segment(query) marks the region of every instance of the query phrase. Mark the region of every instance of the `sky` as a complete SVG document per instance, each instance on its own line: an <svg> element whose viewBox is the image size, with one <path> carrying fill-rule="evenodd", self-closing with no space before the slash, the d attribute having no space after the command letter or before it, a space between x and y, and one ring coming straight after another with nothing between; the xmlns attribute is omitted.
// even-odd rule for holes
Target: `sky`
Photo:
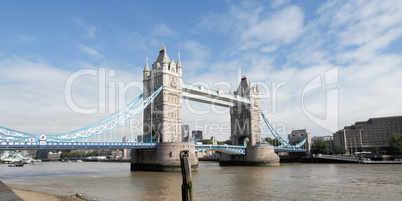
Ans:
<svg viewBox="0 0 402 201"><path fill-rule="evenodd" d="M142 93L142 73L147 57L150 65L156 60L162 41L171 60L177 61L179 51L183 69L184 82L204 85L213 89L223 88L227 93L231 85L236 90L242 75L246 75L253 87L258 84L261 91L262 110L280 134L284 137L294 129L306 129L314 136L331 135L335 131L359 121L365 121L372 117L398 116L402 114L402 1L295 1L285 0L263 1L206 1L79 1L8 1L0 3L0 126L35 134L58 134L81 128L107 117ZM203 130L206 139L213 135L220 140L229 139L230 109L183 100L183 124L190 124L190 130ZM138 115L127 127L113 134L113 140L126 134L133 139L142 132L141 121L143 115ZM270 136L269 131L263 127L263 137Z"/></svg>

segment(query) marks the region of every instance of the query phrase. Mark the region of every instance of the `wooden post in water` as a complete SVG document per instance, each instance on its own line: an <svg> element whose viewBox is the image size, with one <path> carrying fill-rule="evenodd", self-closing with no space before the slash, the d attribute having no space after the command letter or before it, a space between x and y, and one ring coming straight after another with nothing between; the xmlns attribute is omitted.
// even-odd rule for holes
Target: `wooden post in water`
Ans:
<svg viewBox="0 0 402 201"><path fill-rule="evenodd" d="M191 201L193 200L192 191L192 182L191 167L191 163L189 154L189 150L182 150L180 153L180 157L182 176L183 180L182 189L182 201Z"/></svg>

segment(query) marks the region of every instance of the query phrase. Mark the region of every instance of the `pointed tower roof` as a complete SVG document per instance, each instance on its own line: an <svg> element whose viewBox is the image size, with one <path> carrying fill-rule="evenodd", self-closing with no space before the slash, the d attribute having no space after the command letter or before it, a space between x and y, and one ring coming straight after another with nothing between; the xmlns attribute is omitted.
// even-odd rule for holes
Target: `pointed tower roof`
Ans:
<svg viewBox="0 0 402 201"><path fill-rule="evenodd" d="M237 90L237 94L243 96L247 95L245 94L246 90L248 91L250 90L249 86L250 87L248 80L247 82L247 77L244 75L243 74L241 81Z"/></svg>
<svg viewBox="0 0 402 201"><path fill-rule="evenodd" d="M249 83L247 79L246 75L243 75L241 81L239 85L240 88L245 88L245 89L249 88Z"/></svg>
<svg viewBox="0 0 402 201"><path fill-rule="evenodd" d="M148 59L146 56L146 63L144 68L144 72L149 72L150 70L148 64Z"/></svg>
<svg viewBox="0 0 402 201"><path fill-rule="evenodd" d="M163 44L162 42L162 47L160 48L159 55L156 62L159 63L170 63L170 60L166 52L166 49L164 45Z"/></svg>
<svg viewBox="0 0 402 201"><path fill-rule="evenodd" d="M182 66L180 58L180 53L179 51L178 55L177 68L182 68Z"/></svg>

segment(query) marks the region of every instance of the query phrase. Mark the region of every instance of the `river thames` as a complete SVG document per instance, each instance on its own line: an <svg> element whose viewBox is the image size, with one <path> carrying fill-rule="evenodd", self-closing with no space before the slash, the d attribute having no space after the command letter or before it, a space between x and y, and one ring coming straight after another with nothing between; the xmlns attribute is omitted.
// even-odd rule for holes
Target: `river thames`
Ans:
<svg viewBox="0 0 402 201"><path fill-rule="evenodd" d="M199 172L193 172L193 190L194 200L399 200L402 196L402 165L397 165L334 164L305 164L299 163L283 164L279 167L221 167L215 162L199 162ZM71 195L78 192L88 197L96 198L96 200L181 200L181 186L182 182L181 173L163 172L130 172L130 163L75 162L71 163L53 162L43 162L36 165L26 165L21 168L12 168L5 165L0 166L1 180L12 188L37 191L61 195Z"/></svg>

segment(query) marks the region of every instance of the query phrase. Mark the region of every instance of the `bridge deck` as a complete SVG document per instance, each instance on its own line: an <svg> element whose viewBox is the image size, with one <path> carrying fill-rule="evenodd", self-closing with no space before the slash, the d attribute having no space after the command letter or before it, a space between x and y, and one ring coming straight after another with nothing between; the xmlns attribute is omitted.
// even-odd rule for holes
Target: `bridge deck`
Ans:
<svg viewBox="0 0 402 201"><path fill-rule="evenodd" d="M0 149L6 149L10 150L21 149L59 149L136 149L155 148L155 143L128 143L106 142L45 142L40 142L1 142Z"/></svg>
<svg viewBox="0 0 402 201"><path fill-rule="evenodd" d="M0 150L33 150L44 149L50 150L77 149L140 149L155 148L157 144L153 143L132 143L128 142L124 143L116 142L53 142L42 141L38 142L0 142ZM197 151L215 149L220 151L224 150L233 154L245 154L246 146L224 145L195 145ZM275 152L307 152L307 149L299 149L285 148L275 147Z"/></svg>

